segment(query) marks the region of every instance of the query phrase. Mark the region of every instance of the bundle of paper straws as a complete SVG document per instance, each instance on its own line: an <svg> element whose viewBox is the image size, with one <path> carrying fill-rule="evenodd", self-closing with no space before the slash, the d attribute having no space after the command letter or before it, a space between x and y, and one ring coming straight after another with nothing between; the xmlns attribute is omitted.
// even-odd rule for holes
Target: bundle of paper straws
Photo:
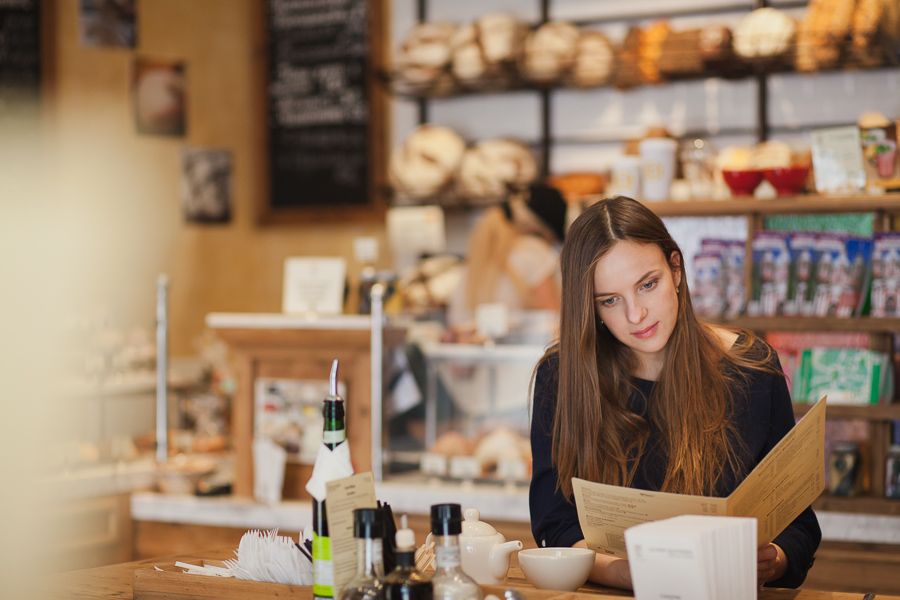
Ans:
<svg viewBox="0 0 900 600"><path fill-rule="evenodd" d="M305 540L311 538L311 531L301 533L299 545L291 537L277 535L277 529L264 532L255 529L244 534L235 553L236 558L224 560L225 567L200 566L176 562L176 566L187 569L186 573L231 577L239 579L297 585L312 585L312 562L306 547Z"/></svg>

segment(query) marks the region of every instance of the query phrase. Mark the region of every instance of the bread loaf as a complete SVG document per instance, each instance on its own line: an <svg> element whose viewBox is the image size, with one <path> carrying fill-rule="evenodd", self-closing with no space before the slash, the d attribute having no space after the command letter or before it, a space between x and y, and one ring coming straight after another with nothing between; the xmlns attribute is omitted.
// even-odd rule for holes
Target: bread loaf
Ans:
<svg viewBox="0 0 900 600"><path fill-rule="evenodd" d="M670 32L663 42L661 49L661 54L658 61L658 68L662 76L669 79L674 78L698 75L704 73L706 64L700 49L701 30L696 29L680 32Z"/></svg>
<svg viewBox="0 0 900 600"><path fill-rule="evenodd" d="M559 21L552 21L544 24L532 32L525 38L522 55L519 62L519 69L524 78L539 83L549 83L561 80L571 68L574 63L578 49L579 31L573 24Z"/></svg>
<svg viewBox="0 0 900 600"><path fill-rule="evenodd" d="M492 198L503 197L512 190L524 188L537 177L537 165L529 146L517 141L506 139L491 139L478 142L464 153L459 170L458 185L460 192L470 197L479 198Z"/></svg>
<svg viewBox="0 0 900 600"><path fill-rule="evenodd" d="M454 24L447 22L435 22L431 23L422 23L413 28L401 44L395 60L395 75L403 84L422 87L432 86L449 77L448 73L451 57L451 40L458 27Z"/></svg>
<svg viewBox="0 0 900 600"><path fill-rule="evenodd" d="M576 57L567 81L571 85L578 87L593 87L605 85L609 82L615 65L615 51L613 45L605 35L598 31L581 31L578 41Z"/></svg>
<svg viewBox="0 0 900 600"><path fill-rule="evenodd" d="M781 11L770 7L765 7L753 11L743 18L734 32L734 39L733 44L736 53L743 58L747 59L780 57L790 50L796 31L796 24L793 18Z"/></svg>
<svg viewBox="0 0 900 600"><path fill-rule="evenodd" d="M456 132L446 127L430 125L420 125L400 146L395 148L390 157L389 172L390 181L397 191L415 198L421 198L439 193L449 186L458 168L465 149L465 142Z"/></svg>
<svg viewBox="0 0 900 600"><path fill-rule="evenodd" d="M475 24L478 30L485 60L490 64L514 63L520 51L524 39L528 33L528 27L511 14L503 13L490 13L480 17Z"/></svg>
<svg viewBox="0 0 900 600"><path fill-rule="evenodd" d="M896 50L900 47L900 2L893 0L859 0L853 20L851 35L851 54L862 67L873 67L884 63L886 55L896 54Z"/></svg>
<svg viewBox="0 0 900 600"><path fill-rule="evenodd" d="M662 45L671 32L667 21L659 21L648 27L641 32L638 56L638 64L641 80L645 83L659 83L662 79L658 63L662 54Z"/></svg>
<svg viewBox="0 0 900 600"><path fill-rule="evenodd" d="M458 29L452 40L452 71L455 78L465 86L495 88L507 85L523 40L527 32L527 28L513 16L505 13L491 13L481 17L471 24Z"/></svg>
<svg viewBox="0 0 900 600"><path fill-rule="evenodd" d="M641 77L638 65L642 33L639 27L631 27L622 43L617 56L617 67L613 77L613 84L620 89L628 89L636 86L641 83Z"/></svg>

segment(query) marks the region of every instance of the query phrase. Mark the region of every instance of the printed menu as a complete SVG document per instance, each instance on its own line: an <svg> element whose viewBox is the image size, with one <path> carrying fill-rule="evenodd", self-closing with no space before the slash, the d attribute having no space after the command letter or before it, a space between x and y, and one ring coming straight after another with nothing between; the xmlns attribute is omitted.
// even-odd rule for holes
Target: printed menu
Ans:
<svg viewBox="0 0 900 600"><path fill-rule="evenodd" d="M824 444L826 399L824 395L727 498L718 498L649 491L596 483L576 478L572 480L579 519L587 545L599 553L623 558L627 557L624 531L633 525L687 514L750 517L758 519L757 547L761 548L768 544L808 506L818 497L825 487L825 467Z"/></svg>
<svg viewBox="0 0 900 600"><path fill-rule="evenodd" d="M378 508L375 492L373 472L369 471L326 483L327 497L327 515L334 571L334 598L341 598L344 590L357 572L357 545L354 535L354 508Z"/></svg>

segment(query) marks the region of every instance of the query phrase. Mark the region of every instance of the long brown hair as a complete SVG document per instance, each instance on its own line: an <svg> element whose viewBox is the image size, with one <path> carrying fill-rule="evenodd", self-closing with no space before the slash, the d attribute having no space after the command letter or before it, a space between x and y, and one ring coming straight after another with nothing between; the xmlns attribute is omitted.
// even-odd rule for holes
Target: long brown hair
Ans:
<svg viewBox="0 0 900 600"><path fill-rule="evenodd" d="M661 449L668 460L661 491L700 495L714 494L727 465L741 475L741 456L746 450L737 443L730 386L738 376L736 369L723 369L727 364L767 370L764 360L746 355L754 340L749 332L729 351L724 350L716 333L707 325L699 321L693 309L685 276L680 278L676 324L668 342L664 366L648 400L647 419L628 411L628 396L637 392L631 375L636 364L630 348L619 342L597 318L594 300L594 270L598 261L620 240L659 246L668 261L675 252L683 269L683 255L660 218L642 204L626 197L618 197L598 202L586 210L570 227L561 255L562 281L562 303L559 343L547 353L559 352L559 386L552 433L552 458L559 474L558 487L570 499L572 476L603 483L628 486L633 480L652 425L660 432Z"/></svg>

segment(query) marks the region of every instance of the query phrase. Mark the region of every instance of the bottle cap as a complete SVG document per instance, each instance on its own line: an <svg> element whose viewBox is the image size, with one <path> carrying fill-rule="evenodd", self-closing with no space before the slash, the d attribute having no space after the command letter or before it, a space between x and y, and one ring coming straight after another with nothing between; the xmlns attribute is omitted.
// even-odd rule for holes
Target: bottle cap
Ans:
<svg viewBox="0 0 900 600"><path fill-rule="evenodd" d="M440 504L431 506L431 519L432 533L435 535L457 535L461 533L462 529L462 519L461 506L458 504Z"/></svg>
<svg viewBox="0 0 900 600"><path fill-rule="evenodd" d="M395 533L395 540L397 551L411 551L415 549L415 534L413 530L408 528L406 515L402 515L401 520L401 528Z"/></svg>
<svg viewBox="0 0 900 600"><path fill-rule="evenodd" d="M382 513L379 509L369 508L354 509L354 537L369 539L381 538L383 534L383 526Z"/></svg>

